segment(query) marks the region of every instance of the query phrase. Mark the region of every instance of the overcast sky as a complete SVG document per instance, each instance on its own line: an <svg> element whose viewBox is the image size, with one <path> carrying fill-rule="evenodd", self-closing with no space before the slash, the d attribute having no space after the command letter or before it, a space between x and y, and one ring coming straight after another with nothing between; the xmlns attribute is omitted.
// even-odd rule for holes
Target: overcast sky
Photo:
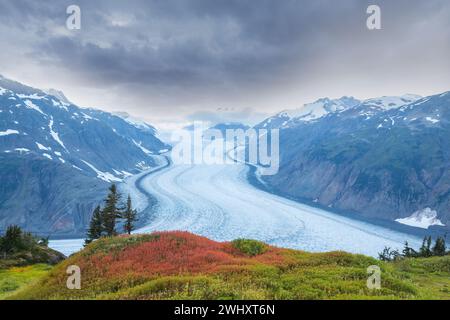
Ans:
<svg viewBox="0 0 450 320"><path fill-rule="evenodd" d="M126 111L165 128L194 119L216 121L239 120L253 122L267 114L296 107L325 96L333 98L350 95L360 98L411 93L426 95L450 90L450 0L392 0L388 1L340 0L162 0L122 1L106 0L66 1L0 0L0 75L40 88L54 88L62 90L70 100L81 106L91 106L110 111ZM366 26L368 4L378 4L382 11L382 30L369 31ZM66 7L75 3L81 7L81 30L67 30L66 25Z"/></svg>

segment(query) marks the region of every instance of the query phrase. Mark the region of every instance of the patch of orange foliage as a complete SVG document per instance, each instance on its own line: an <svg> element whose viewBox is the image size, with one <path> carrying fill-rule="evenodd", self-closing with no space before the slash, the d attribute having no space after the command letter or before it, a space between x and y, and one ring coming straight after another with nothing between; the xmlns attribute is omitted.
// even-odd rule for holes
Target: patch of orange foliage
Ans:
<svg viewBox="0 0 450 320"><path fill-rule="evenodd" d="M275 265L280 265L285 261L285 257L282 253L284 249L279 249L271 247L263 254L253 257L249 257L234 249L229 242L218 242L186 232L160 232L155 234L160 236L154 240L128 247L115 254L107 254L101 253L88 257L88 261L84 261L85 268L94 272L98 275L109 278L129 275L147 277L166 275L197 274L205 274L229 270L242 270L242 266L249 266L260 263Z"/></svg>

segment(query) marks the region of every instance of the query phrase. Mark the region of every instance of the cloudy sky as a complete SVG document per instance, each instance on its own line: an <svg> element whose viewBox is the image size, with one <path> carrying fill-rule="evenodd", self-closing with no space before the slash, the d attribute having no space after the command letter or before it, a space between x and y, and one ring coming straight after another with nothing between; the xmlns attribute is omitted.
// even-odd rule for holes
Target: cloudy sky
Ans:
<svg viewBox="0 0 450 320"><path fill-rule="evenodd" d="M110 111L125 111L148 120L160 127L168 128L196 119L216 122L235 120L252 122L281 109L294 108L325 96L333 98L348 95L360 98L411 93L426 95L450 90L450 2L446 0L339 0L173 0L126 0L66 1L0 0L0 75L40 88L54 88L62 90L70 100L81 106L91 106ZM382 30L369 31L366 26L367 8L371 3L381 6ZM81 30L67 30L66 25L66 7L72 3L81 7Z"/></svg>

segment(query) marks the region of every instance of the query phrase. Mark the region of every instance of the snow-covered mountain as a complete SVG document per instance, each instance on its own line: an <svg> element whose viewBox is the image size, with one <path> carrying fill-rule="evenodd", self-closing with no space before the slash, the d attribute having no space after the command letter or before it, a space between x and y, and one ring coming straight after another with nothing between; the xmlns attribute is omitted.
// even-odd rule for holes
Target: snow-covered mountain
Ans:
<svg viewBox="0 0 450 320"><path fill-rule="evenodd" d="M445 226L437 217L437 212L429 208L425 208L425 209L414 212L410 217L396 219L397 222L407 225L424 229L428 229L431 226Z"/></svg>
<svg viewBox="0 0 450 320"><path fill-rule="evenodd" d="M355 213L369 218L423 228L450 229L450 92L424 97L412 95L376 98L348 104L342 103L342 99L335 100L323 99L290 113L284 112L263 121L257 127L280 128L280 169L277 175L263 177L265 183L278 193L312 202L343 212Z"/></svg>
<svg viewBox="0 0 450 320"><path fill-rule="evenodd" d="M338 99L323 98L311 103L306 104L302 107L297 109L281 111L273 116L266 119L257 125L256 128L272 129L292 126L300 122L309 122L316 121L331 114L340 113L357 107L367 109L367 114L371 114L375 112L383 111L398 108L421 99L418 95L407 94L402 96L387 96L363 100L359 100L353 97L349 97L345 96Z"/></svg>
<svg viewBox="0 0 450 320"><path fill-rule="evenodd" d="M91 209L99 200L100 195L110 182L121 182L124 178L154 165L153 155L167 151L170 147L155 137L156 131L151 125L130 120L130 116L118 115L90 108L81 108L69 102L62 93L54 90L40 90L0 77L0 175L2 183L0 187L0 229L11 223L19 224L32 231L69 233L73 230L82 231L86 225ZM74 202L74 196L80 197Z"/></svg>

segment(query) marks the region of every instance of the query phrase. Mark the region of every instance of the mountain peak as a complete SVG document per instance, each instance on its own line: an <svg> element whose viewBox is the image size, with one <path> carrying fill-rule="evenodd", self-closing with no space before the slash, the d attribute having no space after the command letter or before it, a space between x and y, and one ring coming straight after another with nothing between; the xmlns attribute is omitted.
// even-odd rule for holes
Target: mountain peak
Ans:
<svg viewBox="0 0 450 320"><path fill-rule="evenodd" d="M42 90L47 94L53 96L57 98L61 101L67 104L72 104L65 95L62 91L51 88L47 89Z"/></svg>
<svg viewBox="0 0 450 320"><path fill-rule="evenodd" d="M154 134L156 130L155 129L155 128L144 121L143 120L133 116L126 112L120 111L118 112L112 113L117 116L139 129L143 130L150 131Z"/></svg>
<svg viewBox="0 0 450 320"><path fill-rule="evenodd" d="M376 98L366 99L368 100L363 101L363 104L375 106L382 109L386 110L395 109L414 102L422 98L421 96L412 94L406 94L401 96L384 96Z"/></svg>

